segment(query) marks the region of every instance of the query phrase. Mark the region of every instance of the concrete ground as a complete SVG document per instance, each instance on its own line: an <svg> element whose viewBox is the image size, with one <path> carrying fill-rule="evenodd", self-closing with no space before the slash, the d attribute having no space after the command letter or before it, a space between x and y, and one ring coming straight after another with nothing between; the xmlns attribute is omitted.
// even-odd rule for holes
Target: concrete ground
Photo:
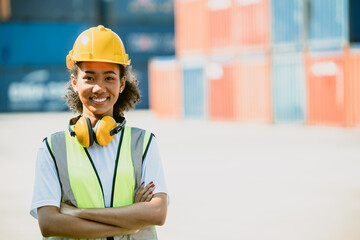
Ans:
<svg viewBox="0 0 360 240"><path fill-rule="evenodd" d="M213 122L198 120L175 120L157 119L150 111L133 111L127 114L128 125L145 128L155 133L160 147L170 198L167 221L165 225L158 228L159 239L173 240L194 239L201 240L224 239L267 240L360 240L360 129L354 129L322 127L311 127L299 125L258 125L222 122ZM31 114L0 114L1 137L0 142L0 233L2 239L18 240L23 239L33 240L41 238L37 223L29 214L33 183L36 152L43 138L52 132L64 129L73 113L33 113Z"/></svg>

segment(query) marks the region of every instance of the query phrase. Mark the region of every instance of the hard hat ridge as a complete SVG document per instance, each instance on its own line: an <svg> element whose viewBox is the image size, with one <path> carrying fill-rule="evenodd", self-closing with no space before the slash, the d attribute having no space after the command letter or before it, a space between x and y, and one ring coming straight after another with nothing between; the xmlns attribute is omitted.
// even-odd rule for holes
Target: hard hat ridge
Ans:
<svg viewBox="0 0 360 240"><path fill-rule="evenodd" d="M101 25L86 30L79 35L74 44L73 49L69 53L66 58L66 63L68 68L71 70L75 62L89 61L98 62L105 62L121 64L125 66L129 65L131 61L125 51L124 45L120 37L114 32L110 29L106 28Z"/></svg>

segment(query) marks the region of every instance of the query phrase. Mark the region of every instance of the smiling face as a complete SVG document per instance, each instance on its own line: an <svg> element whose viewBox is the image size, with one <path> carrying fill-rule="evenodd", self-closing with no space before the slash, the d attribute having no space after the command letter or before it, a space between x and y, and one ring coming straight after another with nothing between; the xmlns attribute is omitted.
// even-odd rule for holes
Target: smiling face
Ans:
<svg viewBox="0 0 360 240"><path fill-rule="evenodd" d="M79 66L77 79L74 75L71 76L72 84L74 91L78 93L83 106L83 115L90 118L91 122L93 123L100 119L105 115L113 117L113 108L118 98L120 93L125 88L125 76L120 80L120 69L118 65L113 63L97 62L82 62Z"/></svg>

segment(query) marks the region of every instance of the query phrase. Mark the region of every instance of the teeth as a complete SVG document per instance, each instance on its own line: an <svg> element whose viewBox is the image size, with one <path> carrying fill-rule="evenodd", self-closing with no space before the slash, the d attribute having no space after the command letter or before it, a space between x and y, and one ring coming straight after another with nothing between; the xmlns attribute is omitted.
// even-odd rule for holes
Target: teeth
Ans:
<svg viewBox="0 0 360 240"><path fill-rule="evenodd" d="M106 101L107 98L93 98L92 100L99 103Z"/></svg>

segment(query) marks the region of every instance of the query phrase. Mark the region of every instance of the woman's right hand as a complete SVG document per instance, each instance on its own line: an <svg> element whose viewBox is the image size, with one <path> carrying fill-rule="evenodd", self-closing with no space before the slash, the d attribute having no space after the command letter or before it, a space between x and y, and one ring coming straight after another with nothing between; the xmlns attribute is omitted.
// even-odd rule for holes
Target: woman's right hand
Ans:
<svg viewBox="0 0 360 240"><path fill-rule="evenodd" d="M155 184L152 182L151 181L148 185L144 186L145 183L143 182L136 191L134 197L134 203L143 202L148 202L152 199L153 195L153 191L155 188Z"/></svg>

